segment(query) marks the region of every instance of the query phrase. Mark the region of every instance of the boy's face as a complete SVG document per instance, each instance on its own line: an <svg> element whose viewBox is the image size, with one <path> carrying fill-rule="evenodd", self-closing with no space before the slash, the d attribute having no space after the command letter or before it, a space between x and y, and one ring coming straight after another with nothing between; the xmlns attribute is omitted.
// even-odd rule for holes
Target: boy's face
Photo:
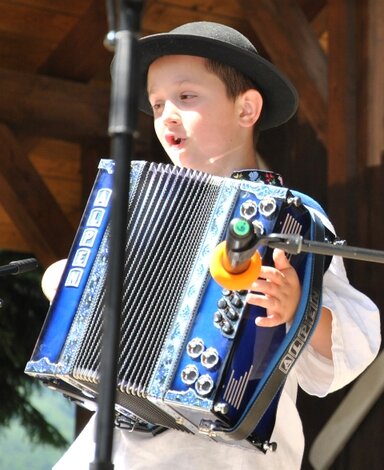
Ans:
<svg viewBox="0 0 384 470"><path fill-rule="evenodd" d="M174 164L183 167L191 168L222 176L229 176L241 155L244 144L244 130L239 124L239 106L238 99L234 100L228 98L224 83L214 74L207 70L203 58L191 56L164 56L152 63L148 72L148 92L149 100L153 109L155 131L163 147Z"/></svg>

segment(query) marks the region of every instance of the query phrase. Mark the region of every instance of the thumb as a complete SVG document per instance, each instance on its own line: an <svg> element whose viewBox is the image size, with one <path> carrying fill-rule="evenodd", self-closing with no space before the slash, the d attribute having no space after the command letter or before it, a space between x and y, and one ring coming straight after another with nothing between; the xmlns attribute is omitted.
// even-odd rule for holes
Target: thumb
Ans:
<svg viewBox="0 0 384 470"><path fill-rule="evenodd" d="M275 248L273 252L273 257L275 268L281 271L282 270L292 267L286 256L285 252L281 249Z"/></svg>

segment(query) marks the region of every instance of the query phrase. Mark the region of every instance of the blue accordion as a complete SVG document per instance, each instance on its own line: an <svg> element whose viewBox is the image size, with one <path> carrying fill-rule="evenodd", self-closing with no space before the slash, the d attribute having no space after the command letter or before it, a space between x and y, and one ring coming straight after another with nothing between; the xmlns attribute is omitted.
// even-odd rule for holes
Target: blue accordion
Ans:
<svg viewBox="0 0 384 470"><path fill-rule="evenodd" d="M168 165L136 161L132 163L126 251L120 350L119 354L116 401L117 421L152 427L171 428L234 445L268 451L280 391L289 372L311 335L321 305L322 257L310 254L293 255L291 261L298 273L302 289L301 300L291 327L262 328L255 326L254 318L264 314L263 308L247 305L245 301L246 292L223 289L211 277L209 273L211 253L225 237L228 225L234 217L245 217L263 233L297 233L310 240L324 240L323 228L311 211L287 188L255 182L213 176ZM110 160L101 160L97 177L70 253L64 273L31 358L26 367L26 372L68 396L81 405L94 409L100 382L100 349L110 237L110 216L114 163ZM271 249L264 247L259 250L264 264L272 264Z"/></svg>

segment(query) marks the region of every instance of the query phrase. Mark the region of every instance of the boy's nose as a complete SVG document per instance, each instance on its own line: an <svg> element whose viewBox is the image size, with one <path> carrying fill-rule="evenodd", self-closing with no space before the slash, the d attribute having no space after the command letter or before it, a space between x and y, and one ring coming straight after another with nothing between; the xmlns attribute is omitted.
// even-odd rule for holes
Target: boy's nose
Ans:
<svg viewBox="0 0 384 470"><path fill-rule="evenodd" d="M177 108L171 101L167 101L164 106L163 115L163 119L166 124L172 123L173 124L177 123L176 124L180 123L180 115Z"/></svg>

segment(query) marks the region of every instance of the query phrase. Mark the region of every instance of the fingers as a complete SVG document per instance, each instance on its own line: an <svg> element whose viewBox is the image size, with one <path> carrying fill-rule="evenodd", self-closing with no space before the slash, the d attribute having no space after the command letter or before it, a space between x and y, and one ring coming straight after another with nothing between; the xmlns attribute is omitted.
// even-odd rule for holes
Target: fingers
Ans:
<svg viewBox="0 0 384 470"><path fill-rule="evenodd" d="M266 317L258 317L254 320L257 326L269 328L278 326L284 323L286 323L279 316L275 315L269 315Z"/></svg>
<svg viewBox="0 0 384 470"><path fill-rule="evenodd" d="M278 297L276 297L268 295L256 293L252 293L248 294L246 299L247 303L254 305L256 305L264 308L272 312L274 311L278 311L280 307L281 301Z"/></svg>
<svg viewBox="0 0 384 470"><path fill-rule="evenodd" d="M266 266L262 266L260 271L260 275L258 279L251 284L251 290L257 292L266 288L272 283L276 287L283 285L285 281L285 277L284 273L280 271L275 268Z"/></svg>
<svg viewBox="0 0 384 470"><path fill-rule="evenodd" d="M273 250L273 258L274 264L276 269L281 270L287 269L292 267L284 251L277 248Z"/></svg>
<svg viewBox="0 0 384 470"><path fill-rule="evenodd" d="M250 293L247 297L247 302L252 305L256 305L262 307L266 310L267 316L265 317L256 317L255 322L257 326L266 327L272 327L277 326L286 322L285 316L281 313L281 303L280 299L276 297L268 296L261 294Z"/></svg>
<svg viewBox="0 0 384 470"><path fill-rule="evenodd" d="M292 266L286 256L283 250L275 249L273 252L274 267L264 265L261 269L260 276L251 286L251 291L247 297L247 303L261 307L266 310L266 317L258 317L255 321L258 326L271 327L290 322L293 318L298 305L301 293L301 286L296 271Z"/></svg>

